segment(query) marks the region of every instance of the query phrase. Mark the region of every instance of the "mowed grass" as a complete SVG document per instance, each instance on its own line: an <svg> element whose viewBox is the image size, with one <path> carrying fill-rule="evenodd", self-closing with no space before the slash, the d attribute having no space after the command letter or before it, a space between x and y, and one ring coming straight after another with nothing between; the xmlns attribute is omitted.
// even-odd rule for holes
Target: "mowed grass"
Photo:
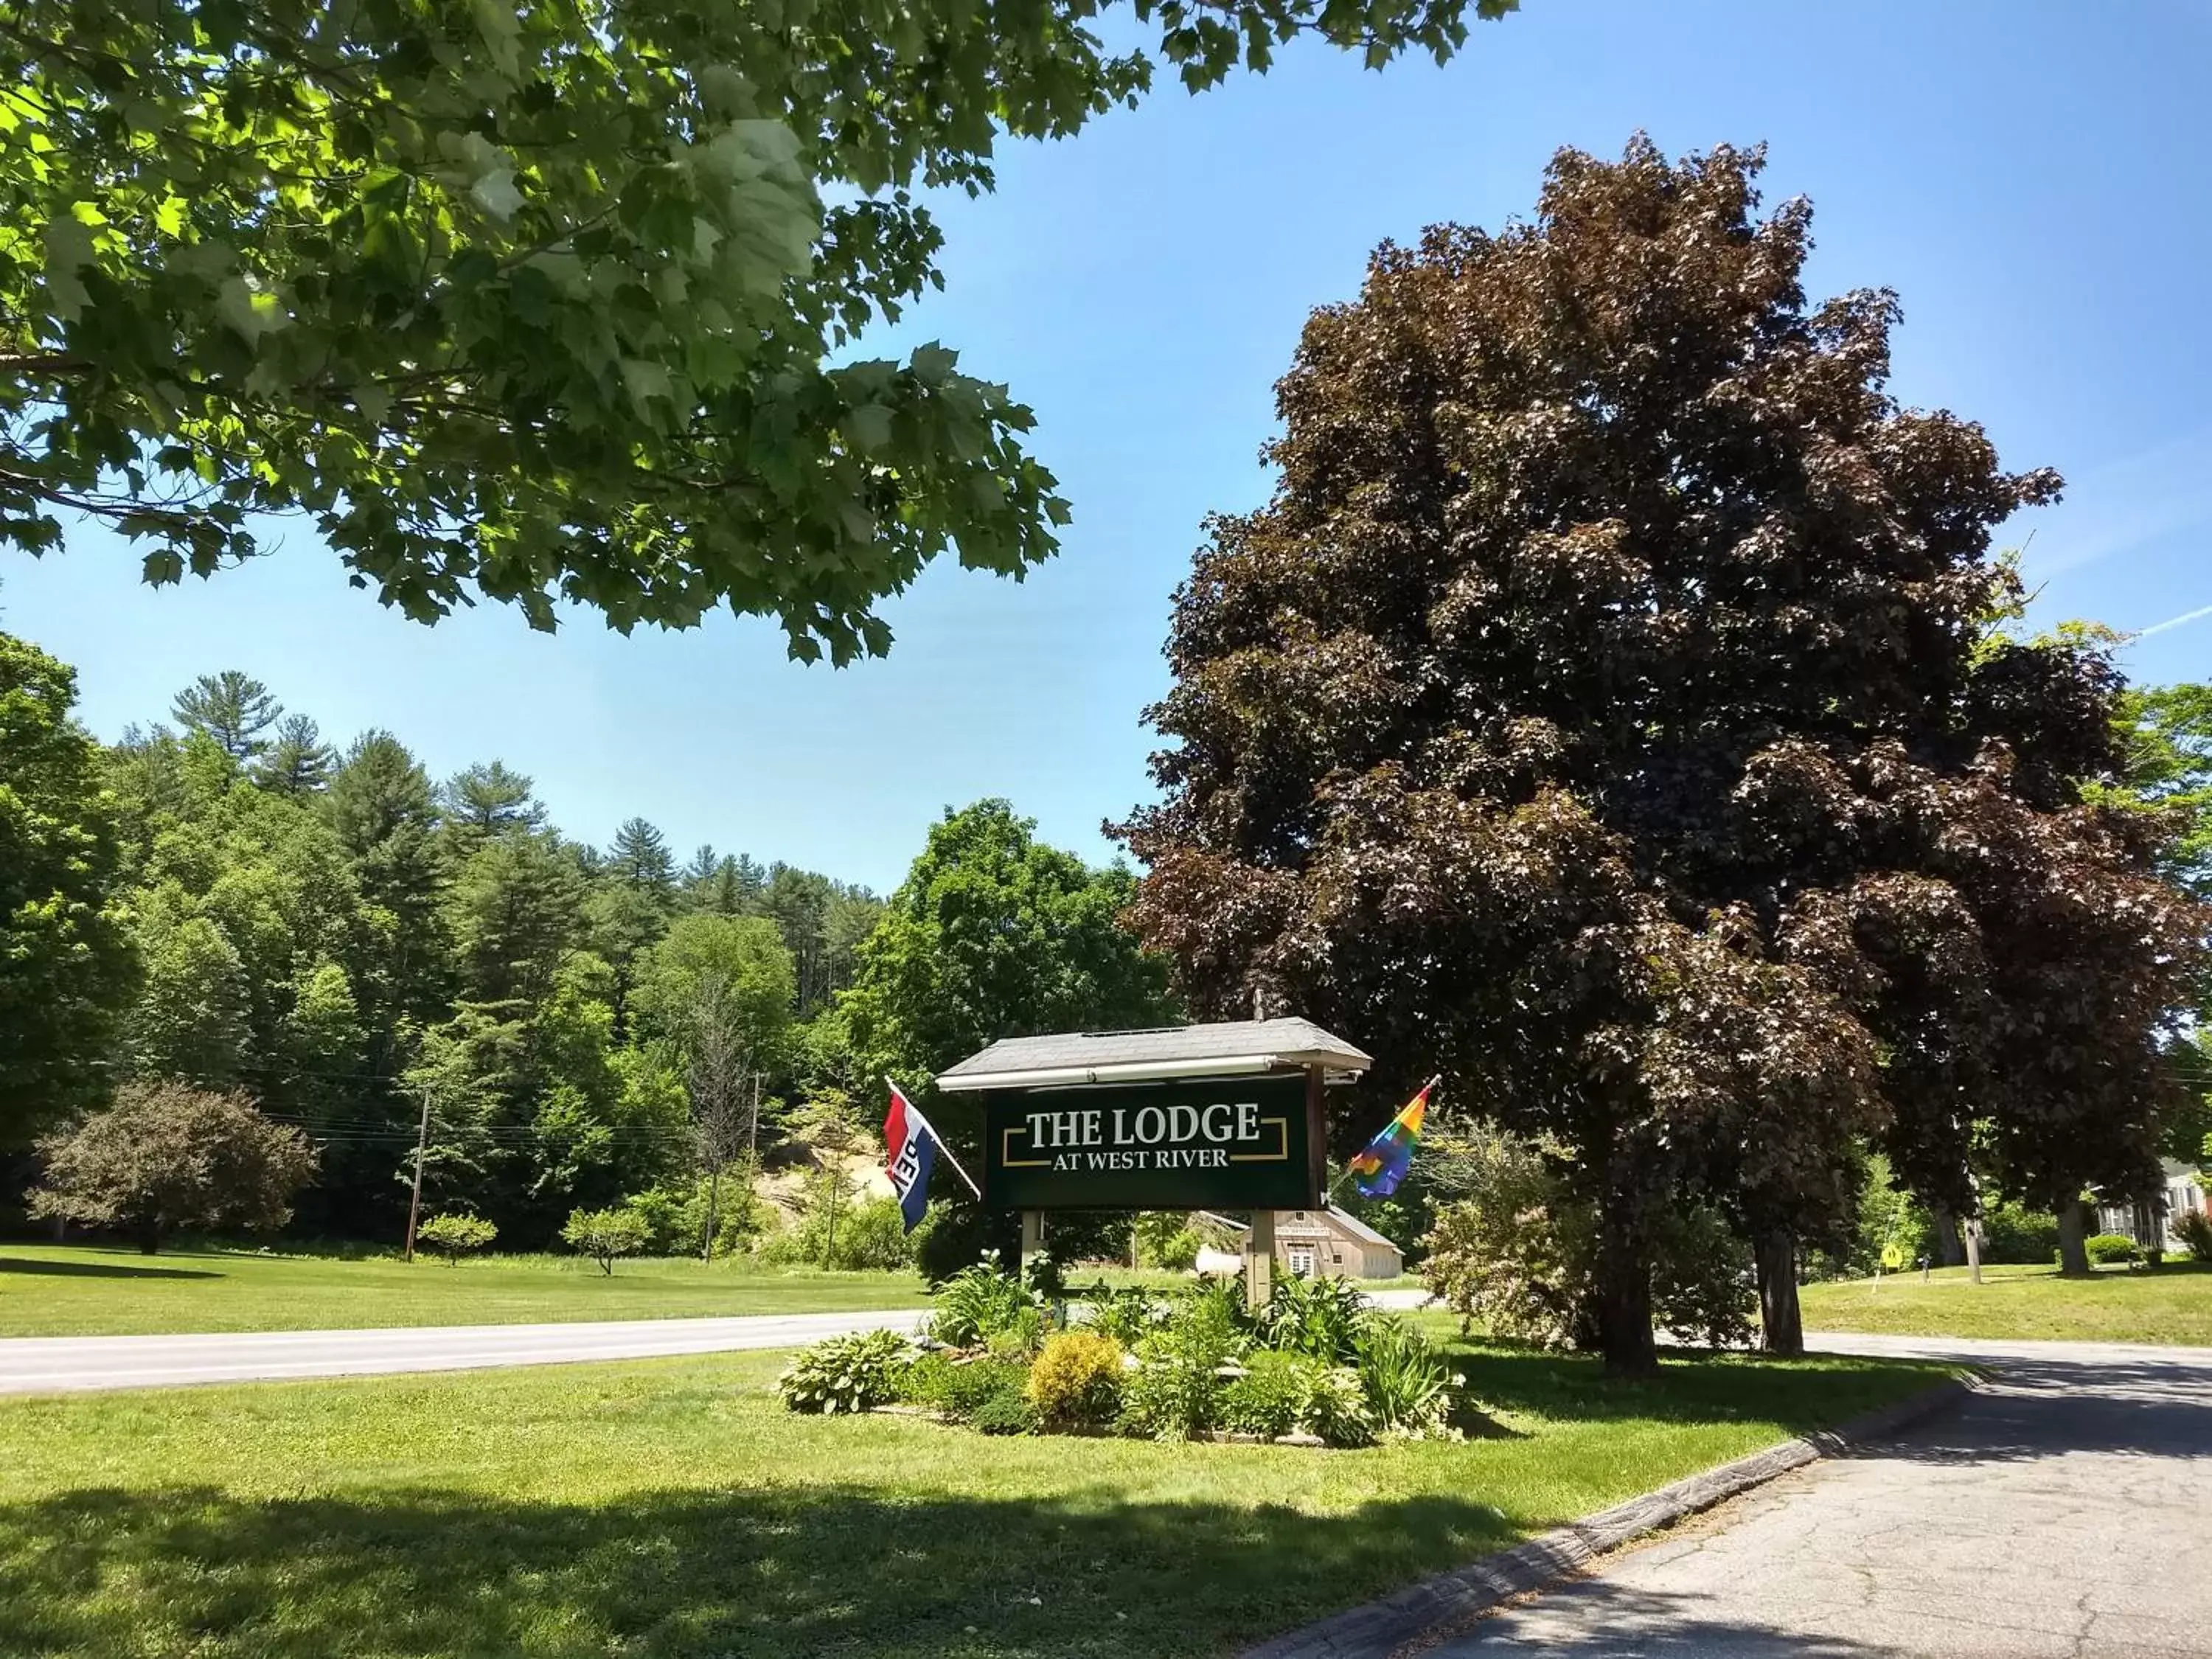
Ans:
<svg viewBox="0 0 2212 1659"><path fill-rule="evenodd" d="M2085 1279L2061 1279L2053 1267L1990 1267L1984 1269L1984 1284L1974 1285L1965 1268L1936 1269L1924 1284L1916 1271L1868 1280L1809 1285L1802 1291L1802 1314L1808 1330L1989 1338L2128 1342L2166 1345L2212 1345L2212 1267L2185 1262L2150 1268L2102 1268Z"/></svg>
<svg viewBox="0 0 2212 1659"><path fill-rule="evenodd" d="M395 1255L354 1260L221 1250L166 1251L151 1258L125 1249L0 1244L0 1337L276 1330L613 1320L882 1309L920 1305L925 1288L913 1273L831 1273L682 1259L621 1260L610 1277L583 1257L526 1256L465 1259L453 1267L425 1255L410 1264Z"/></svg>
<svg viewBox="0 0 2212 1659"><path fill-rule="evenodd" d="M1344 1452L1068 1438L997 1439L908 1418L795 1418L773 1395L778 1354L0 1401L0 1652L78 1659L448 1659L493 1655L532 1659L786 1659L824 1655L1036 1659L1224 1653L1694 1471L1903 1397L1939 1375L1927 1368L1865 1360L1670 1359L1656 1384L1609 1384L1588 1359L1462 1347L1455 1360L1511 1431L1508 1437Z"/></svg>

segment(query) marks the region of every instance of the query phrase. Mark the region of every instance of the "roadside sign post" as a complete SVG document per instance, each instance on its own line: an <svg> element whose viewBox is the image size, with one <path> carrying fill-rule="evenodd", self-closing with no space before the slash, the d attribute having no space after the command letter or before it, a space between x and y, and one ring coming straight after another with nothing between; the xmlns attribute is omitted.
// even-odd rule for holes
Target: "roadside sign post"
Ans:
<svg viewBox="0 0 2212 1659"><path fill-rule="evenodd" d="M980 1096L982 1134L981 1199L990 1210L1019 1212L1021 1265L1047 1247L1046 1216L1053 1210L1240 1211L1249 1214L1242 1270L1249 1297L1264 1302L1272 1286L1276 1212L1322 1208L1327 1164L1325 1088L1355 1079L1373 1063L1363 1052L1300 1018L1281 1018L1148 1031L1082 1033L1001 1041L939 1077L940 1092Z"/></svg>
<svg viewBox="0 0 2212 1659"><path fill-rule="evenodd" d="M1025 1276L1029 1262L1043 1251L1045 1235L1043 1212L1026 1208L1021 1213L1021 1236L1017 1263L1017 1276Z"/></svg>
<svg viewBox="0 0 2212 1659"><path fill-rule="evenodd" d="M1275 1239L1275 1212L1271 1210L1255 1210L1246 1239L1244 1276L1248 1304L1255 1309L1265 1305L1272 1292L1272 1264Z"/></svg>

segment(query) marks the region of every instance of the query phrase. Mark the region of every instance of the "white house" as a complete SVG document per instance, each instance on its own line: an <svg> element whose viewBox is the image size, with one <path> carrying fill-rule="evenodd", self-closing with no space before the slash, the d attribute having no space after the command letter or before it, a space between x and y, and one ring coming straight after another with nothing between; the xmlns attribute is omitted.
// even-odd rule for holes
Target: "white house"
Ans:
<svg viewBox="0 0 2212 1659"><path fill-rule="evenodd" d="M2162 1214L2154 1218L2148 1206L2100 1204L2095 1206L2095 1231L2124 1235L2142 1243L2154 1225L2164 1229L2166 1248L2172 1248L2177 1242L2172 1228L2174 1219L2185 1213L2205 1212L2209 1206L2203 1176L2196 1166L2167 1159L2161 1160L2165 1181Z"/></svg>

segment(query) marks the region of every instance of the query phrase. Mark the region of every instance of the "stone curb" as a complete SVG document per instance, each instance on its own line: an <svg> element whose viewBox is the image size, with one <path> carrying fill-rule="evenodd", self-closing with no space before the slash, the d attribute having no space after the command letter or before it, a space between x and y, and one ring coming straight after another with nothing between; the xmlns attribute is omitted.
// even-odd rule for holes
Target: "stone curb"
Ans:
<svg viewBox="0 0 2212 1659"><path fill-rule="evenodd" d="M1798 1437L1650 1492L1447 1573L1425 1579L1378 1600L1245 1650L1238 1659L1383 1659L1442 1626L1462 1623L1509 1598L1547 1588L1585 1571L1595 1559L1653 1530L1668 1526L1796 1468L1888 1434L1960 1401L1974 1386L1964 1377L1948 1380L1889 1407L1864 1414L1835 1428Z"/></svg>

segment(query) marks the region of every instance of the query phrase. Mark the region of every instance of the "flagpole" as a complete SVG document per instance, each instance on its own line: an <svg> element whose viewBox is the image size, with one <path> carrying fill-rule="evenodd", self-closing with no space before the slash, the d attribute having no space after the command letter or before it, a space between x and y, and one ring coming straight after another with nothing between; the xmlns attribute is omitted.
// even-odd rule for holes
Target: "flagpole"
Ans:
<svg viewBox="0 0 2212 1659"><path fill-rule="evenodd" d="M981 1189L962 1165L941 1134L905 1094L893 1079L885 1073L884 1080L903 1103L907 1111L927 1131L941 1152L980 1203L982 1200Z"/></svg>

